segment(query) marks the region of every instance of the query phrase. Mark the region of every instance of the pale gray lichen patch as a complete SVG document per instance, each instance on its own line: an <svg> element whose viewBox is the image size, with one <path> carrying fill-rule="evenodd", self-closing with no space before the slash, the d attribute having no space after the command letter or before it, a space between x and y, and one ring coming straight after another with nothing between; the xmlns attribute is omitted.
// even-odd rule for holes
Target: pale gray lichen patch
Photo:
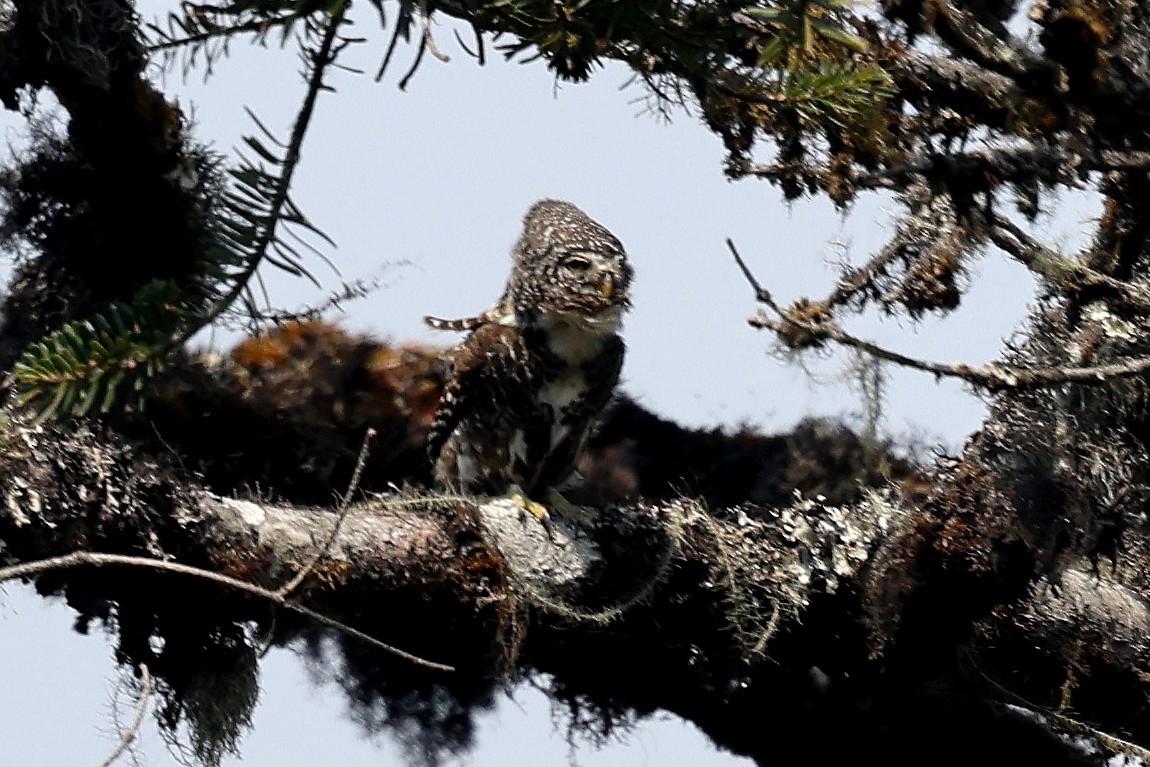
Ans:
<svg viewBox="0 0 1150 767"><path fill-rule="evenodd" d="M778 523L784 540L792 544L796 555L788 569L791 576L787 581L807 586L816 582L825 593L836 593L842 579L855 580L859 571L870 559L878 544L887 537L903 518L904 514L888 495L878 491L869 491L858 504L847 507L825 506L820 499L798 498L793 505L778 511ZM804 598L799 601L805 605L808 599Z"/></svg>
<svg viewBox="0 0 1150 767"><path fill-rule="evenodd" d="M551 591L568 587L587 577L589 570L602 559L594 543L583 532L577 530L555 515L550 520L550 535L544 524L524 510L520 504L509 498L495 498L477 507L479 521L485 541L502 556L516 581L533 590Z"/></svg>
<svg viewBox="0 0 1150 767"><path fill-rule="evenodd" d="M225 498L216 496L216 500L223 506L232 510L237 514L241 522L254 528L263 524L266 518L266 514L262 506L253 502L242 500Z"/></svg>
<svg viewBox="0 0 1150 767"><path fill-rule="evenodd" d="M842 507L826 505L821 499L797 497L792 505L782 508L751 507L731 511L733 522L720 521L703 512L691 514L686 522L704 534L715 548L713 576L710 585L725 603L731 629L748 663L767 656L771 639L780 625L800 618L818 595L833 594L852 584L857 584L878 547L907 519L892 496L872 490L857 504Z"/></svg>
<svg viewBox="0 0 1150 767"><path fill-rule="evenodd" d="M20 527L32 523L32 515L39 516L42 508L42 504L40 496L27 481L15 476L11 481L6 500L7 509L14 525Z"/></svg>
<svg viewBox="0 0 1150 767"><path fill-rule="evenodd" d="M1131 322L1115 315L1103 301L1094 301L1084 307L1082 313L1084 320L1097 323L1107 338L1125 341L1131 343L1138 341L1141 335L1138 328Z"/></svg>

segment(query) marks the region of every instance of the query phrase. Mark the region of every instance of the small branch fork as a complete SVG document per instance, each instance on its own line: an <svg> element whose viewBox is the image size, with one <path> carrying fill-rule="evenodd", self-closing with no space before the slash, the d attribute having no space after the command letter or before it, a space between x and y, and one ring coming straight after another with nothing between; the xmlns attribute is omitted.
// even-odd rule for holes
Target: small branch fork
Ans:
<svg viewBox="0 0 1150 767"><path fill-rule="evenodd" d="M89 567L125 566L143 568L192 576L213 582L263 599L419 666L437 671L454 672L454 667L422 658L390 645L352 627L287 598L279 593L246 581L208 570L179 563L136 556L97 552L77 551L65 555L23 563L0 569L0 582L40 574L44 572Z"/></svg>
<svg viewBox="0 0 1150 767"><path fill-rule="evenodd" d="M728 238L725 242L754 292L756 300L771 309L779 317L775 320L762 312L748 321L752 326L782 332L798 328L816 340L827 340L856 349L872 356L901 366L934 374L938 378L957 378L992 391L1032 389L1069 383L1084 385L1102 385L1114 378L1143 374L1150 371L1150 357L1137 357L1122 363L1082 367L1066 367L1039 369L1023 369L991 364L977 366L964 363L944 363L910 357L846 333L830 320L815 322L797 318L777 304L768 290L761 286L737 250L732 240Z"/></svg>

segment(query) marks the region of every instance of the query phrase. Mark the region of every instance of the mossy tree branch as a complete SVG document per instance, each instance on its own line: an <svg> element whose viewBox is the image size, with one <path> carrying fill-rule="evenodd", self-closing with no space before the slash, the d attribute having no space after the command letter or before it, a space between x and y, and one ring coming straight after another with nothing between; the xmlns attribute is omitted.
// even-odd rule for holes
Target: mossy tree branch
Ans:
<svg viewBox="0 0 1150 767"><path fill-rule="evenodd" d="M546 671L558 698L601 706L605 719L662 708L694 721L722 746L765 762L787 753L787 746L757 737L751 724L765 716L800 733L814 726L809 710L795 711L795 695L816 708L819 727L844 727L853 748L883 750L928 722L935 729L960 698L958 726L990 718L995 704L1025 700L1038 712L1057 709L1053 696L1064 680L1066 644L1081 635L1100 640L1077 652L1078 689L1087 690L1096 675L1135 694L1150 668L1150 620L1133 584L1113 575L1068 570L1061 593L1030 579L1059 555L1011 521L1009 475L981 470L978 445L936 477L936 490L921 508L875 493L847 509L804 500L781 510L747 505L715 514L688 500L606 510L592 529L578 534L559 526L560 539L501 502L474 505L447 498L382 496L347 510L334 538L325 546L339 511L221 498L197 489L165 462L141 455L113 435L82 427L70 433L16 432L0 469L0 532L9 559L30 560L46 557L147 558L217 573L222 584L206 583L204 620L254 622L272 643L286 643L325 628L281 615L269 624L265 598L303 566L312 568L296 594L306 609L455 666L455 673L405 671L443 689L493 687L502 678ZM118 598L122 647L141 646L129 638L132 613L171 598L172 580L163 580L130 596L108 579L62 573L39 583L79 603L92 589ZM1072 696L1076 721L1106 732L1150 727L1085 694ZM1020 646L1046 674L1014 677ZM252 598L229 596L235 578L249 584ZM947 703L922 687L947 679ZM1123 556L1124 572L1145 564ZM441 635L445 626L455 626L454 642Z"/></svg>

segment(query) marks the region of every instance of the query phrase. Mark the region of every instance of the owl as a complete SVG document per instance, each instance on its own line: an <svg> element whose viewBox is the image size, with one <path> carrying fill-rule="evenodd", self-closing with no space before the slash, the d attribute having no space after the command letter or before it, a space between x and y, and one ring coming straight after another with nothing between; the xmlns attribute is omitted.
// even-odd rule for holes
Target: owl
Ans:
<svg viewBox="0 0 1150 767"><path fill-rule="evenodd" d="M482 495L512 495L527 499L524 507L543 518L542 503L563 514L565 503L554 488L570 475L595 420L607 404L618 381L625 351L620 332L623 313L629 308L632 271L620 241L571 203L542 199L525 214L523 232L513 249L513 268L501 299L486 312L461 320L427 320L435 327L470 330L469 337L447 354L450 370L427 443L437 485L453 491Z"/></svg>

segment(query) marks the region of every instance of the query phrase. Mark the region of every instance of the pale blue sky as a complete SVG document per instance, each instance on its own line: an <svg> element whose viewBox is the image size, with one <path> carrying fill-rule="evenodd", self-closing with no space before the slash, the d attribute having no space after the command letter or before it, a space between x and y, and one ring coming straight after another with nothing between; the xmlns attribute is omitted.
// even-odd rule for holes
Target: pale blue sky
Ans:
<svg viewBox="0 0 1150 767"><path fill-rule="evenodd" d="M538 197L557 197L574 202L621 237L636 268L635 307L627 321L625 388L654 411L692 426L751 424L780 431L807 414L846 415L858 409L857 397L840 377L842 355L811 366L825 381L817 386L804 372L769 355L770 339L744 322L755 310L750 291L724 248L724 237L733 237L762 282L784 302L801 295L823 296L835 282L832 241L846 242L856 262L883 242L887 201L864 200L844 222L824 200L784 205L777 190L762 182L728 183L721 174L722 146L694 116L679 113L670 125L644 112L639 87L621 88L628 75L616 65L598 73L589 84L557 86L543 66L506 64L495 54L483 69L458 49L447 26L434 29L450 64L427 58L405 94L394 87L413 50L400 48L388 79L377 85L368 75L333 74L338 93L323 93L294 193L298 203L340 246L333 256L346 279L379 274L388 287L348 308L347 326L389 337L451 343L456 337L423 328L421 315L458 316L484 308L500 292L523 212ZM69 609L39 599L23 586L0 591L0 665L0 736L7 762L25 766L98 764L115 743L106 707L116 670L104 639L72 634ZM253 731L242 745L246 765L402 764L393 747L369 741L346 719L341 696L329 685L316 688L292 654L275 651L264 661L261 702ZM198 73L186 84L169 74L166 85L197 118L196 136L226 151L254 129L241 108L246 105L285 135L302 92L293 51L251 49L239 40L205 88ZM912 354L943 360L988 361L1021 317L1034 289L1022 268L995 254L978 263L964 308L951 320L912 324L863 318L848 322L850 329ZM957 387L919 374L893 373L884 424L892 434L940 440L953 450L982 417L982 403ZM551 724L546 703L535 691L519 690L484 721L479 748L464 763L478 767L508 764L511 757L541 765L566 764L567 744ZM626 742L598 752L583 747L576 756L583 767L706 765L746 763L717 753L693 728L669 721L646 722ZM276 302L288 306L320 300L312 285L268 273ZM357 31L371 40L350 53L349 63L374 73L385 40L366 23ZM1046 234L1051 241L1069 239L1090 211L1085 203L1074 201ZM144 752L151 766L174 763L149 728ZM177 3L140 0L140 10L149 17ZM331 288L338 279L319 264L315 274ZM12 139L19 121L2 117Z"/></svg>

